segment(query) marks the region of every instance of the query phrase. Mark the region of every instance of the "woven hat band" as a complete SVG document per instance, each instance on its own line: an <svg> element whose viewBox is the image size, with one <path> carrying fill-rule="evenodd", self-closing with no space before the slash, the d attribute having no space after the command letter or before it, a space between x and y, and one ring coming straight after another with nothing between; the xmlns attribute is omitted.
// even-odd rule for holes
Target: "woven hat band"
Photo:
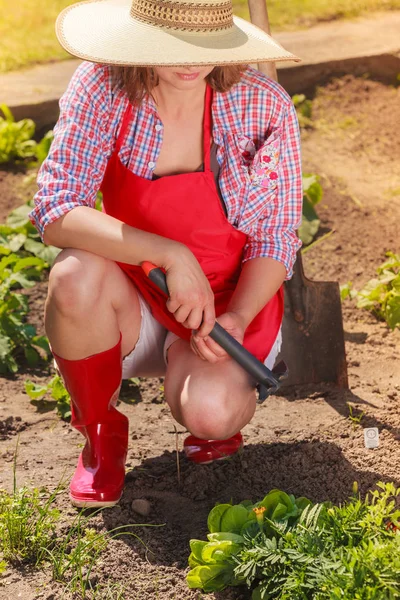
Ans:
<svg viewBox="0 0 400 600"><path fill-rule="evenodd" d="M219 31L233 28L233 13L231 0L224 1L219 3L213 2L207 4L201 3L196 4L183 2L177 2L166 0L133 0L130 13L132 17L138 20L149 24L181 31L203 32L210 31Z"/></svg>

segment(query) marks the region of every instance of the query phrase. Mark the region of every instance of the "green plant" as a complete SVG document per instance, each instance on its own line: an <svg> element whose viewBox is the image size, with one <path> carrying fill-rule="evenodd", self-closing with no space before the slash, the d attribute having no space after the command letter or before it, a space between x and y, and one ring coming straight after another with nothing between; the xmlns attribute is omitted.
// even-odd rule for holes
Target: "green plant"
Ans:
<svg viewBox="0 0 400 600"><path fill-rule="evenodd" d="M347 298L354 299L357 295L357 291L355 291L352 287L352 282L348 282L345 284L340 285L340 294L341 300L345 300Z"/></svg>
<svg viewBox="0 0 400 600"><path fill-rule="evenodd" d="M85 591L92 588L91 581L92 571L98 560L101 553L107 548L109 537L107 533L99 533L93 528L88 526L88 521L93 518L93 515L85 516L81 510L72 523L67 529L64 536L56 546L47 550L47 558L51 565L53 580L62 583L66 583L65 591L72 593L79 592L82 598L85 598Z"/></svg>
<svg viewBox="0 0 400 600"><path fill-rule="evenodd" d="M357 307L366 309L372 312L379 318L384 320L392 330L400 326L400 254L396 254L389 252L385 255L389 258L377 268L377 273L378 277L371 280L366 284L364 288L357 293Z"/></svg>
<svg viewBox="0 0 400 600"><path fill-rule="evenodd" d="M29 166L33 164L40 165L48 153L53 138L53 134L51 131L46 134L38 144L32 139L35 132L35 123L30 119L26 119L16 122L10 110L5 104L1 104L0 109L3 113L5 117L0 117L0 164L12 162L23 162Z"/></svg>
<svg viewBox="0 0 400 600"><path fill-rule="evenodd" d="M127 584L123 585L117 582L108 582L105 584L102 583L97 585L93 591L92 596L92 600L125 600L125 592L127 588Z"/></svg>
<svg viewBox="0 0 400 600"><path fill-rule="evenodd" d="M79 598L86 599L86 592L91 591L92 597L97 598L102 586L93 581L93 571L98 565L100 556L106 549L110 540L123 536L129 536L133 537L146 547L147 551L151 552L139 536L128 530L137 527L159 527L164 525L140 524L129 524L117 527L109 531L101 532L90 526L90 521L104 509L100 508L88 515L82 509L76 516L71 524L66 529L64 533L58 541L57 545L46 550L47 557L52 569L52 577L54 581L65 584L64 594L78 594Z"/></svg>
<svg viewBox="0 0 400 600"><path fill-rule="evenodd" d="M105 584L101 583L96 586L92 593L92 600L124 600L127 586L121 584L117 582L108 582Z"/></svg>
<svg viewBox="0 0 400 600"><path fill-rule="evenodd" d="M0 225L0 255L7 255L12 252L16 253L18 252L21 258L25 256L36 256L46 262L46 268L52 265L60 250L52 246L46 246L40 240L39 234L30 221L28 216L33 207L33 202L29 201L15 209L8 215L5 225Z"/></svg>
<svg viewBox="0 0 400 600"><path fill-rule="evenodd" d="M255 536L261 531L271 531L270 523L279 522L295 522L309 502L306 498L296 498L279 490L272 490L263 500L255 504L250 501L245 501L238 505L224 504L216 505L208 515L208 541L190 540L191 553L189 559L189 564L192 569L187 576L188 585L192 588L201 588L206 592L222 590L228 585L239 585L243 583L243 577L234 573L235 564L233 557L241 552L245 543L246 536Z"/></svg>
<svg viewBox="0 0 400 600"><path fill-rule="evenodd" d="M32 257L21 258L13 253L0 259L0 374L8 371L15 373L18 369L17 360L22 353L30 366L35 366L41 358L40 350L44 352L46 359L50 352L48 341L44 336L38 336L34 326L26 322L29 307L27 295L14 292L15 287L30 288L35 284L46 264L43 260L37 257Z"/></svg>
<svg viewBox="0 0 400 600"><path fill-rule="evenodd" d="M357 486L353 487L354 496L341 506L332 506L328 503L305 506L297 518L279 520L264 516L262 528L258 531L247 530L241 537L240 550L227 555L222 552L219 558L221 566L230 565L233 583L244 582L252 592L252 600L393 600L400 597L400 539L399 528L400 511L396 506L400 491L394 484L379 482L375 491L369 493L363 502L357 494ZM208 582L191 578L188 583L195 587L204 587ZM208 591L225 587L220 581L210 581ZM215 582L219 588L213 587Z"/></svg>
<svg viewBox="0 0 400 600"><path fill-rule="evenodd" d="M63 595L73 593L74 597L86 600L86 591L92 592L92 598L117 599L123 600L121 585L115 584L108 585L98 584L92 579L93 571L98 564L100 556L108 546L109 540L125 535L136 538L150 553L151 551L138 536L128 529L139 527L160 527L164 524L130 524L117 527L109 531L99 532L92 525L93 520L104 508L97 509L89 514L85 514L85 509L80 510L71 523L61 529L59 524L61 513L54 506L55 499L65 488L64 481L60 482L51 494L45 489L17 488L16 471L18 441L13 463L13 477L14 481L12 494L0 489L0 572L5 570L8 562L30 564L38 568L48 563L51 567L53 580L65 585Z"/></svg>
<svg viewBox="0 0 400 600"><path fill-rule="evenodd" d="M305 94L295 94L292 98L293 103L296 108L297 113L300 127L306 128L312 126L312 120L311 122L312 114L312 101L306 98Z"/></svg>
<svg viewBox="0 0 400 600"><path fill-rule="evenodd" d="M17 489L16 474L16 465L19 439L18 439L13 462L13 490L11 494L0 488L0 556L3 560L3 565L7 561L15 563L29 563L39 566L46 558L46 551L56 543L55 531L57 523L60 517L60 512L53 507L54 501L65 485L61 481L51 494L45 489L29 489L25 487Z"/></svg>
<svg viewBox="0 0 400 600"><path fill-rule="evenodd" d="M42 244L38 233L29 220L28 215L32 207L32 203L27 203L12 211L8 217L5 225L0 225L0 373L10 372L14 373L18 371L18 358L23 354L29 365L33 366L37 364L41 358L46 358L51 354L46 336L37 336L35 327L27 322L29 307L28 297L24 294L17 292L18 288L32 288L41 277L42 272L50 267L60 250L56 248Z"/></svg>
<svg viewBox="0 0 400 600"><path fill-rule="evenodd" d="M317 175L303 174L303 198L302 221L298 231L299 236L304 245L307 245L311 243L319 230L320 221L314 207L321 201L323 193L322 187L319 182L319 178Z"/></svg>
<svg viewBox="0 0 400 600"><path fill-rule="evenodd" d="M353 428L354 429L359 425L360 425L365 414L365 412L357 411L359 412L355 413L353 407L348 401L347 404L349 411L348 419L352 422Z"/></svg>
<svg viewBox="0 0 400 600"><path fill-rule="evenodd" d="M59 511L52 506L58 490L49 495L46 490L21 488L10 495L4 491L0 491L0 537L1 543L0 548L4 559L13 562L26 562L38 565L45 559L45 549L55 544L55 528L60 515Z"/></svg>
<svg viewBox="0 0 400 600"><path fill-rule="evenodd" d="M56 375L45 385L38 385L29 380L24 381L25 391L30 398L34 401L37 401L47 399L46 396L50 396L50 398L56 402L57 413L62 419L67 420L71 417L70 396L64 385L60 376Z"/></svg>

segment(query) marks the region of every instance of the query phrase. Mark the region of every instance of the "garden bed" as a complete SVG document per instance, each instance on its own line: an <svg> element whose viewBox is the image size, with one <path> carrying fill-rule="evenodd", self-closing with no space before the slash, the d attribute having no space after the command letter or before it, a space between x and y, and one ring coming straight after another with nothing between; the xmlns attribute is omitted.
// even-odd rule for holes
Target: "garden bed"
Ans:
<svg viewBox="0 0 400 600"><path fill-rule="evenodd" d="M242 453L228 461L200 467L187 463L180 451L180 482L177 475L176 435L180 449L185 432L179 425L177 434L162 397L162 380L149 380L124 386L120 408L130 419L130 442L126 488L119 506L106 510L93 519L99 530L135 523L166 524L159 528L139 528L135 530L147 547L131 536L111 541L92 577L103 588L96 598L123 598L127 600L200 600L204 594L188 590L185 580L190 539L205 537L207 514L215 503L262 498L272 487L317 501L343 502L351 493L353 481L357 481L363 494L381 480L400 484L400 330L392 331L368 313L356 308L351 300L344 301L343 310L350 390L339 390L327 385L283 391L259 406L252 422L244 429L245 447ZM362 79L343 78L320 90L313 104L313 127L303 130L304 171L320 174L325 196L317 208L322 224L321 235L329 229L336 231L303 254L306 273L311 279L349 281L358 289L375 275L375 270L385 259L385 251L399 252L400 192L400 143L396 127L400 121L400 90ZM0 486L12 490L14 454L18 435L17 485L55 487L61 479L71 477L83 438L68 425L62 422L48 405L33 406L23 391L24 380L47 381L51 370L44 368L0 379ZM20 597L24 600L61 598L63 586L53 583L48 572L9 568L0 580L0 600ZM14 191L25 175L4 171L0 173L0 208L3 219L12 207L22 203ZM31 306L30 318L43 333L42 309L47 286L43 283L30 290ZM363 427L376 426L380 432L380 446L376 451L364 448ZM250 595L240 588L206 596L220 600L246 600ZM63 509L63 527L75 516L65 493L58 496L57 505ZM133 499L144 498L150 503L150 514L143 518L132 510Z"/></svg>

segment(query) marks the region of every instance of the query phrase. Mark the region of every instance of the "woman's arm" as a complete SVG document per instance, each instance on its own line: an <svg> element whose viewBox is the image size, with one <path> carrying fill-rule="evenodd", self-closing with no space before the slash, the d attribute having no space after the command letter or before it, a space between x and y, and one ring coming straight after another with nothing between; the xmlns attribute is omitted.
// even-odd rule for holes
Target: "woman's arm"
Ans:
<svg viewBox="0 0 400 600"><path fill-rule="evenodd" d="M275 294L281 286L286 278L286 270L283 264L271 258L257 258L246 262L243 266L241 274L235 291L227 308L227 312L234 313L240 318L245 330L256 316Z"/></svg>
<svg viewBox="0 0 400 600"><path fill-rule="evenodd" d="M74 248L91 252L108 259L133 265L139 265L146 260L153 262L158 266L166 267L170 265L169 255L173 256L186 247L178 248L182 245L169 239L134 228L107 214L86 206L78 206L47 226L44 235L44 243L61 248Z"/></svg>

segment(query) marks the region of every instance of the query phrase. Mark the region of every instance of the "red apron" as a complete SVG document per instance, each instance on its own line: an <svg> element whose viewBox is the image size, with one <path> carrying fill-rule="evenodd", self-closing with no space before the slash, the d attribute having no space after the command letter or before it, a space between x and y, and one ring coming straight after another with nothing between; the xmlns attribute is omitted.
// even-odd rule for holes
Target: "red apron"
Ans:
<svg viewBox="0 0 400 600"><path fill-rule="evenodd" d="M240 275L243 251L248 236L233 227L228 221L224 213L210 166L212 89L207 85L204 118L204 171L163 177L156 180L150 180L137 176L121 163L118 154L131 119L132 104L127 107L114 152L108 163L101 189L103 196L103 209L106 213L135 228L175 240L186 245L195 255L210 283L215 296L215 307L217 317L225 312ZM247 329L244 338L244 346L264 363L276 339L283 318L283 286L255 318ZM146 276L140 267L118 262L121 269L128 275L149 305L153 315L166 329L185 339L190 339L191 331L176 321L166 307L166 298Z"/></svg>

